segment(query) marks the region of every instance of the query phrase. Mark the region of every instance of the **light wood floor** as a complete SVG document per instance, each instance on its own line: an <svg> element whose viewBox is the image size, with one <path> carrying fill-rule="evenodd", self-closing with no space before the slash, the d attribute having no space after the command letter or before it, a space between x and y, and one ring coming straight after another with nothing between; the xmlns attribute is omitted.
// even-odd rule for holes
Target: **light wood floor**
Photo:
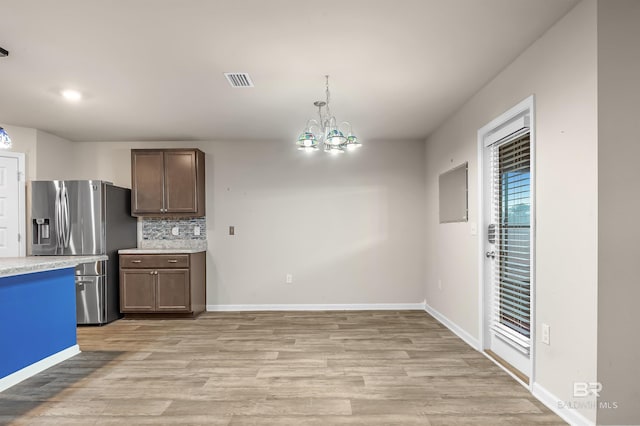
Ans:
<svg viewBox="0 0 640 426"><path fill-rule="evenodd" d="M206 313L195 320L121 320L104 327L79 328L78 334L81 354L0 394L0 424L53 425L76 424L80 425L109 424L124 426L146 424L265 425L555 425L564 423L505 373L482 355L472 349L426 313L418 311L384 312L345 312Z"/></svg>

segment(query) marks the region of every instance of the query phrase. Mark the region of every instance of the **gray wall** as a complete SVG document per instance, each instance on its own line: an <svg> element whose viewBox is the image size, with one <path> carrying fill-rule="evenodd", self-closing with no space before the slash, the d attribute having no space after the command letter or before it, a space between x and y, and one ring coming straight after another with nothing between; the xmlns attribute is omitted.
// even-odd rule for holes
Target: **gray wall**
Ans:
<svg viewBox="0 0 640 426"><path fill-rule="evenodd" d="M599 400L598 424L640 424L640 324L637 315L640 298L640 228L636 221L640 208L640 86L640 0L607 0L598 2L598 97L599 101L598 130L599 144L598 167L599 205L598 318L598 380L603 387Z"/></svg>
<svg viewBox="0 0 640 426"><path fill-rule="evenodd" d="M557 401L572 401L574 381L596 381L597 325L597 210L598 206L597 169L597 85L596 0L586 0L579 4L473 97L428 138L425 155L426 173L426 296L428 305L443 315L474 339L480 340L478 259L478 238L471 229L478 224L478 155L477 130L531 94L535 94L536 130L536 242L536 328L545 323L551 325L551 345L536 343L535 383L534 393L546 396L557 406ZM438 174L469 160L469 223L438 224ZM586 398L588 405L578 411L589 420L596 421L595 398Z"/></svg>
<svg viewBox="0 0 640 426"><path fill-rule="evenodd" d="M130 187L130 148L195 146L206 153L208 263L207 278L207 305L331 304L422 303L424 299L424 267L422 262L424 251L424 143L420 141L365 141L365 146L353 153L333 157L322 152L311 155L296 150L292 141L218 141L214 142L108 142L75 144L75 152L82 160L76 178L99 178ZM285 284L286 273L293 274L293 284ZM228 236L228 228L235 225L235 236Z"/></svg>

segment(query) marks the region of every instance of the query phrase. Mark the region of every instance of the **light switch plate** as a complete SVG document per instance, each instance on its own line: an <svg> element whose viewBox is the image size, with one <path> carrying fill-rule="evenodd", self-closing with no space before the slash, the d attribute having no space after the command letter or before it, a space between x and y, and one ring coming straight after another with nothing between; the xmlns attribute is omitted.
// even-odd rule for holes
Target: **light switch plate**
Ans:
<svg viewBox="0 0 640 426"><path fill-rule="evenodd" d="M194 236L200 236L201 230L199 226L194 226L193 231Z"/></svg>
<svg viewBox="0 0 640 426"><path fill-rule="evenodd" d="M542 334L541 339L542 343L549 345L550 345L550 326L547 324L542 324Z"/></svg>

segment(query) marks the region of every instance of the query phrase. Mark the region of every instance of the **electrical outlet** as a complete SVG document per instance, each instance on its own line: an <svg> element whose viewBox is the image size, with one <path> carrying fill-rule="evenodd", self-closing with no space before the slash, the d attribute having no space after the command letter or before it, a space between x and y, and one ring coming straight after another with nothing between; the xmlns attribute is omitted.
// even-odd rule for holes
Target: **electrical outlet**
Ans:
<svg viewBox="0 0 640 426"><path fill-rule="evenodd" d="M438 286L439 290L442 290L442 281L440 280L438 280Z"/></svg>
<svg viewBox="0 0 640 426"><path fill-rule="evenodd" d="M287 275L286 273L285 282L287 284L292 284L293 282L293 275L289 273Z"/></svg>
<svg viewBox="0 0 640 426"><path fill-rule="evenodd" d="M542 343L549 345L550 345L550 326L547 324L542 324L542 334L541 339Z"/></svg>
<svg viewBox="0 0 640 426"><path fill-rule="evenodd" d="M178 236L179 234L179 227L175 226L171 229L171 232L173 236Z"/></svg>
<svg viewBox="0 0 640 426"><path fill-rule="evenodd" d="M193 235L196 236L200 236L201 232L201 228L198 226L194 226L193 231Z"/></svg>

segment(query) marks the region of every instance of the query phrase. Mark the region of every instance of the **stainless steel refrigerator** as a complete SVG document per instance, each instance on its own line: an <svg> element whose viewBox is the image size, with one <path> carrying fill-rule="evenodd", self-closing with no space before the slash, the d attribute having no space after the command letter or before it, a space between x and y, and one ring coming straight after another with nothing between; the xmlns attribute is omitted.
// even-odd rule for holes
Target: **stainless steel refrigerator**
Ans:
<svg viewBox="0 0 640 426"><path fill-rule="evenodd" d="M137 247L137 219L131 216L131 201L130 190L100 180L74 181L32 181L31 186L31 212L32 224L31 241L32 255L93 255L106 254L109 260L79 265L76 269L76 307L78 324L105 324L121 317L119 306L119 286L118 249Z"/></svg>

